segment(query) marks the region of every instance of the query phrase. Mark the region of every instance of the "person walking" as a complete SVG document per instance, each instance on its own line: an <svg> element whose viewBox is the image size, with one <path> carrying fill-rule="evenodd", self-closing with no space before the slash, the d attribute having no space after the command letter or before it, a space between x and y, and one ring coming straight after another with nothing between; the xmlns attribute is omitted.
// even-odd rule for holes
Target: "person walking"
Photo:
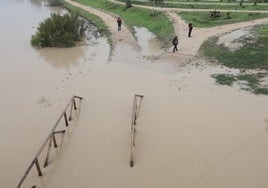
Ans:
<svg viewBox="0 0 268 188"><path fill-rule="evenodd" d="M174 45L173 49L173 53L176 51L178 51L177 47L178 43L178 38L179 37L175 36L172 41L173 47Z"/></svg>
<svg viewBox="0 0 268 188"><path fill-rule="evenodd" d="M122 31L121 30L122 21L120 17L118 17L117 20L118 27L118 31Z"/></svg>
<svg viewBox="0 0 268 188"><path fill-rule="evenodd" d="M189 30L188 33L188 37L191 37L191 33L193 28L193 24L191 23L189 23L188 26Z"/></svg>

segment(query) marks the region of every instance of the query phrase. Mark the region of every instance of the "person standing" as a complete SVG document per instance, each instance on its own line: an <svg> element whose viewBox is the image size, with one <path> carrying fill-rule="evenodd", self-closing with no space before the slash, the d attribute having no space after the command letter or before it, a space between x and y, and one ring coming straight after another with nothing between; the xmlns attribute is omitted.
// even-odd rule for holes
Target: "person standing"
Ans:
<svg viewBox="0 0 268 188"><path fill-rule="evenodd" d="M122 21L120 17L118 17L117 20L118 27L118 31L122 31L121 30Z"/></svg>
<svg viewBox="0 0 268 188"><path fill-rule="evenodd" d="M191 37L191 33L193 28L193 24L191 23L188 24L189 29L188 33L188 37Z"/></svg>
<svg viewBox="0 0 268 188"><path fill-rule="evenodd" d="M172 41L173 47L174 45L173 49L173 53L176 51L178 51L177 47L178 43L178 38L179 37L175 36Z"/></svg>

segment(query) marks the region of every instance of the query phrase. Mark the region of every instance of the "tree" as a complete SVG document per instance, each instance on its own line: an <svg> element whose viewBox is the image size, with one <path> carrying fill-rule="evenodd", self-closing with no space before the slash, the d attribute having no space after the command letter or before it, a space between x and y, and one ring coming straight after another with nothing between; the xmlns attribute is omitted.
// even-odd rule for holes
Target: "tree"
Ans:
<svg viewBox="0 0 268 188"><path fill-rule="evenodd" d="M63 0L47 0L48 4L51 6L62 6L63 4Z"/></svg>
<svg viewBox="0 0 268 188"><path fill-rule="evenodd" d="M164 0L149 0L152 2L156 2L154 3L158 4L164 3Z"/></svg>
<svg viewBox="0 0 268 188"><path fill-rule="evenodd" d="M130 0L125 0L126 4L126 8L128 8L132 7L132 1Z"/></svg>
<svg viewBox="0 0 268 188"><path fill-rule="evenodd" d="M51 16L40 23L38 28L36 34L32 36L31 40L31 44L34 46L41 47L70 47L74 46L76 41L79 41L84 34L85 30L85 22L76 15L72 14L66 14L62 16L58 14L51 14Z"/></svg>

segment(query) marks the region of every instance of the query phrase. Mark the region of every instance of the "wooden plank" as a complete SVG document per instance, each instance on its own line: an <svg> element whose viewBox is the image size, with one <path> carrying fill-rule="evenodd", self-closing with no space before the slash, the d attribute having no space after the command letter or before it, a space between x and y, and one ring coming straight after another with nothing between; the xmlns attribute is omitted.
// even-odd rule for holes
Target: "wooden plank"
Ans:
<svg viewBox="0 0 268 188"><path fill-rule="evenodd" d="M58 130L60 131L54 131L53 134L65 133L67 131L63 130Z"/></svg>

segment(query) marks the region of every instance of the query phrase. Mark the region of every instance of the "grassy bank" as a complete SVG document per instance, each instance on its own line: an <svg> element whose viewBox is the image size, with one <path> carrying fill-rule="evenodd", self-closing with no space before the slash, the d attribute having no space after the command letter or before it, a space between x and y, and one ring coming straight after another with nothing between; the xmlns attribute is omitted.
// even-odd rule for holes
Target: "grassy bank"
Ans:
<svg viewBox="0 0 268 188"><path fill-rule="evenodd" d="M263 94L268 95L268 86L262 83L262 81L268 74L268 25L262 26L255 27L252 31L255 37L254 40L245 38L243 40L243 47L239 48L238 50L232 51L228 48L222 45L217 45L218 37L213 37L206 41L200 48L200 52L210 59L216 60L218 62L230 68L234 68L239 69L241 73L237 75L227 74L229 75L224 74L214 75L213 76L219 84L228 85L233 85L236 81L241 81L245 82L247 87L243 89L249 90L256 94ZM262 71L261 73L251 73L253 74L245 73L249 70L253 70Z"/></svg>
<svg viewBox="0 0 268 188"><path fill-rule="evenodd" d="M188 23L191 22L195 27L206 28L211 27L228 24L235 23L257 19L264 18L268 17L268 14L256 13L247 13L225 12L221 12L220 17L215 18L211 18L207 12L194 11L192 12L182 12L178 14Z"/></svg>
<svg viewBox="0 0 268 188"><path fill-rule="evenodd" d="M106 0L98 0L100 1L92 0L75 0L78 2L82 4L90 6L94 8L98 8L106 11L116 15L120 15L123 20L124 23L128 25L129 29L130 27L132 31L134 31L133 26L143 27L147 28L150 32L154 33L157 37L162 43L164 47L166 47L170 46L170 41L174 35L174 28L172 24L167 17L163 13L159 12L155 12L153 16L151 11L146 9L137 8L133 7L126 9L125 6L120 5L111 3ZM116 25L116 20L115 23Z"/></svg>
<svg viewBox="0 0 268 188"><path fill-rule="evenodd" d="M172 3L172 0L171 1L164 3L156 3L154 6L153 2L136 1L132 1L133 4L135 4L147 6L151 6L162 7L173 8L192 9L218 9L234 11L237 10L268 10L268 6L264 5L258 5L248 4L243 4L243 6L240 6L239 3L235 4L232 3L228 4L223 4L219 2L220 3L214 4L208 4L210 3L205 4L192 2L193 3ZM124 0L120 0L118 1L124 2Z"/></svg>
<svg viewBox="0 0 268 188"><path fill-rule="evenodd" d="M70 5L70 4L65 2L64 5L65 8L71 12L75 13L84 18L90 22L95 26L96 26L101 35L106 36L111 43L110 35L110 32L105 24L102 19L97 16L86 11L80 8L78 8L74 6Z"/></svg>

